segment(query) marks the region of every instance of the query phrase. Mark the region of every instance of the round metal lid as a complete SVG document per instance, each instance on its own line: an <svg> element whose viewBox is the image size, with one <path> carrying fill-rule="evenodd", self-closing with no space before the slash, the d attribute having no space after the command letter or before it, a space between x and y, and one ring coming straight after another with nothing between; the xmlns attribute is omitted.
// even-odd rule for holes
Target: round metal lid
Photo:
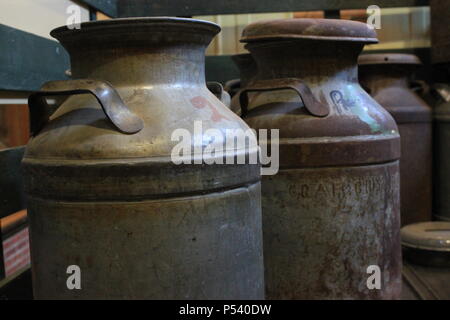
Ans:
<svg viewBox="0 0 450 320"><path fill-rule="evenodd" d="M377 43L378 41L375 30L365 23L347 20L333 19L315 19L300 18L296 19L283 19L259 21L248 25L243 31L240 42L249 42L284 39L304 39L359 42L368 43Z"/></svg>
<svg viewBox="0 0 450 320"><path fill-rule="evenodd" d="M435 251L446 251L450 252L450 222L425 222L421 223L417 223L405 226L401 230L402 246L411 248Z"/></svg>
<svg viewBox="0 0 450 320"><path fill-rule="evenodd" d="M50 34L51 36L59 39L63 35L67 34L85 32L105 32L109 33L114 32L125 31L129 33L130 35L138 31L143 31L147 32L159 28L167 30L174 27L179 29L186 28L190 28L194 30L205 30L217 34L221 30L220 26L212 22L196 19L172 17L139 17L137 18L123 18L85 22L81 23L78 29L74 26L63 26L52 30Z"/></svg>
<svg viewBox="0 0 450 320"><path fill-rule="evenodd" d="M361 54L358 59L358 65L367 65L390 64L401 64L418 65L422 64L420 60L416 55L412 54L388 53L384 54Z"/></svg>

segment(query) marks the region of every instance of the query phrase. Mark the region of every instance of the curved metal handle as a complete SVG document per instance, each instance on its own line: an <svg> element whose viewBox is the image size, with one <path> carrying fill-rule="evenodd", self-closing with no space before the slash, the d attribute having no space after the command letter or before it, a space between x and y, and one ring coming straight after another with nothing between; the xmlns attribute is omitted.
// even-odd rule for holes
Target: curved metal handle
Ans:
<svg viewBox="0 0 450 320"><path fill-rule="evenodd" d="M328 105L321 103L315 98L310 89L302 80L294 78L287 78L283 79L279 79L261 80L253 81L238 93L241 109L241 115L244 116L248 111L248 92L260 92L287 89L294 90L300 97L306 109L313 115L319 117L324 117L328 115L330 111Z"/></svg>
<svg viewBox="0 0 450 320"><path fill-rule="evenodd" d="M106 116L120 132L130 134L138 132L143 128L143 121L125 105L121 98L115 89L108 82L97 80L81 79L79 80L71 80L53 81L45 83L41 88L41 90L33 93L29 96L28 101L30 111L31 127L32 135L36 135L48 121L50 115L48 111L50 108L47 103L45 97L50 96L84 94L88 93L94 95L101 106Z"/></svg>
<svg viewBox="0 0 450 320"><path fill-rule="evenodd" d="M221 83L217 82L207 82L207 86L208 90L214 94L223 104L229 108L230 107L231 99L230 95L224 89Z"/></svg>

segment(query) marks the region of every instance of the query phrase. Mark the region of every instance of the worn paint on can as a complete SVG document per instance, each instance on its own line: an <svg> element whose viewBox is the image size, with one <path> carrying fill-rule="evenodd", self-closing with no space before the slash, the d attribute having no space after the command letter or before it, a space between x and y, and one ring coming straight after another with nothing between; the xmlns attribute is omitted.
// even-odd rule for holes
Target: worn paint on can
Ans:
<svg viewBox="0 0 450 320"><path fill-rule="evenodd" d="M376 42L375 32L362 23L329 19L292 19L257 22L245 28L242 40L257 63L258 74L238 95L243 118L254 129L279 129L280 170L277 175L262 177L263 226L266 296L270 299L395 299L400 297L401 285L401 274L399 170L400 145L398 129L393 118L359 86L357 72L357 57L365 43ZM372 266L378 267L381 274L381 289L369 288L367 283ZM260 140L261 145L274 142Z"/></svg>

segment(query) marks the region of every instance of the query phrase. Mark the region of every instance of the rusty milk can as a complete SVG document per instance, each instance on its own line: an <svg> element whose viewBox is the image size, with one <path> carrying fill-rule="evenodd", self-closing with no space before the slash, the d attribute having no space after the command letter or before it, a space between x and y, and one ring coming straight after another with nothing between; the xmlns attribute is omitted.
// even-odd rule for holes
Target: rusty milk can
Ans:
<svg viewBox="0 0 450 320"><path fill-rule="evenodd" d="M446 221L450 221L450 84L440 84L435 86L435 89L440 97L438 104L433 110L434 124L434 141L435 159L434 164L435 168L434 173L434 182L435 187L434 192L434 199L433 212L436 219ZM450 73L450 65L447 65L449 75Z"/></svg>
<svg viewBox="0 0 450 320"><path fill-rule="evenodd" d="M429 106L414 92L410 88L409 80L416 68L421 64L419 59L414 55L408 54L364 54L359 57L359 80L362 85L374 99L388 111L397 122L401 139L400 177L401 181L401 221L403 225L431 220L432 214L432 112Z"/></svg>
<svg viewBox="0 0 450 320"><path fill-rule="evenodd" d="M435 186L434 193L434 202L433 209L435 217L440 220L450 221L450 119L450 83L445 84L438 84L435 89L440 97L439 101L433 111L435 120L434 129L435 166L434 175ZM432 60L436 68L442 68L447 70L447 79L450 79L450 29L448 25L450 17L450 2L446 0L430 0L431 27L432 49Z"/></svg>
<svg viewBox="0 0 450 320"><path fill-rule="evenodd" d="M266 298L273 299L390 299L399 297L401 285L400 215L399 208L399 168L400 144L397 126L391 116L359 86L357 72L357 58L365 43L377 43L376 33L361 22L327 19L292 19L255 22L245 28L241 40L257 62L258 75L240 92L240 105L244 120L254 129L279 129L280 171L275 175L263 177L262 185L263 203L263 233L265 268ZM367 283L372 269L380 270L381 290L369 289ZM277 142L260 140L260 144Z"/></svg>
<svg viewBox="0 0 450 320"><path fill-rule="evenodd" d="M236 65L238 67L240 76L239 83L239 89L245 88L245 87L251 80L255 76L257 71L256 67L256 63L251 54L247 53L237 54L232 56L232 60ZM233 94L231 101L231 110L237 114L240 114L239 97Z"/></svg>
<svg viewBox="0 0 450 320"><path fill-rule="evenodd" d="M433 63L450 63L450 28L448 27L450 16L450 1L446 0L430 0L430 4L431 26L430 30L432 43L431 51Z"/></svg>
<svg viewBox="0 0 450 320"><path fill-rule="evenodd" d="M138 18L83 23L80 30L63 27L53 30L51 34L61 42L71 55L73 77L78 80L50 82L44 85L42 90L30 96L29 103L34 123L33 136L27 147L23 163L30 217L33 284L35 298L93 299L98 298L127 299L259 299L264 298L259 165L205 164L204 146L220 146L227 141L211 140L205 130L247 129L246 124L220 102L206 87L204 73L204 50L221 28L215 24L198 20L178 18ZM189 157L200 164L175 164L170 154L181 141L173 138L174 132L180 129L188 136ZM70 96L52 116L48 117L44 97L54 95ZM68 290L69 265L81 269L81 290ZM245 149L230 148L218 157L258 152L256 143ZM204 130L195 132L195 122L200 122ZM208 160L214 160L214 154L210 154ZM191 145L193 139L200 143Z"/></svg>

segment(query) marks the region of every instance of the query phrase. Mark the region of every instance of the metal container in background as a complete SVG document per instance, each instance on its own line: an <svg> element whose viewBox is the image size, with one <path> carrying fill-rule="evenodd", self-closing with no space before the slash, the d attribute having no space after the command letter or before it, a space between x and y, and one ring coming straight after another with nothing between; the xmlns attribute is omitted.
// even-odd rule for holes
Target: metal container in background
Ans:
<svg viewBox="0 0 450 320"><path fill-rule="evenodd" d="M432 43L431 50L432 62L436 64L445 63L450 63L450 29L448 26L450 19L450 1L446 0L430 0L429 6L430 4L431 26L430 30Z"/></svg>
<svg viewBox="0 0 450 320"><path fill-rule="evenodd" d="M239 94L242 116L252 129L279 129L280 171L275 175L262 177L263 225L266 295L270 299L399 299L401 287L401 273L399 171L400 141L396 124L392 117L359 86L357 71L357 58L365 43L377 43L375 31L360 22L329 19L294 19L255 22L246 27L241 40L257 62L258 73ZM372 266L380 267L381 275L381 290L369 289L367 282ZM260 145L276 142L260 140Z"/></svg>
<svg viewBox="0 0 450 320"><path fill-rule="evenodd" d="M403 276L406 283L404 294L411 292L416 298L428 300L450 300L450 222L425 222L423 223L417 223L405 226L401 230L402 243L404 262Z"/></svg>
<svg viewBox="0 0 450 320"><path fill-rule="evenodd" d="M250 81L256 76L257 70L256 62L255 61L250 53L241 54L233 55L232 58L233 62L237 65L240 73L239 86L237 89L236 93L241 89L245 88ZM231 101L231 110L237 114L241 114L239 102L239 97L234 94Z"/></svg>
<svg viewBox="0 0 450 320"><path fill-rule="evenodd" d="M422 63L415 55L407 54L364 54L359 57L359 79L361 84L375 100L389 112L397 122L401 139L400 181L401 193L401 221L402 225L432 220L432 215L432 110L410 87L410 82L413 72Z"/></svg>
<svg viewBox="0 0 450 320"><path fill-rule="evenodd" d="M228 140L212 142L205 130L249 129L245 123L223 105L205 86L204 50L221 28L215 24L198 20L177 18L145 18L141 19L122 19L83 23L80 30L63 27L53 30L51 34L61 42L71 55L73 78L78 80L49 82L41 90L31 95L29 101L33 127L33 136L27 147L23 165L30 220L33 282L35 299L264 299L260 190L260 165L202 164L202 160L212 161L242 154L247 156L258 151L256 143L244 149L230 148L222 155L201 155L204 146L221 147ZM172 152L181 141L172 138L180 128L189 136L187 157L191 164L174 164ZM45 100L45 96L65 95L70 96L50 117ZM74 271L70 265L81 269L81 290L69 290L66 282ZM196 122L201 122L202 131L194 131Z"/></svg>
<svg viewBox="0 0 450 320"><path fill-rule="evenodd" d="M403 227L401 230L402 245L405 259L415 264L432 267L437 267L450 268L450 222L444 222L432 221L412 224Z"/></svg>
<svg viewBox="0 0 450 320"><path fill-rule="evenodd" d="M439 101L433 111L434 117L434 188L434 199L433 212L435 217L439 220L450 221L450 84L438 84L433 87L439 97ZM450 75L450 66L447 66L449 73Z"/></svg>

